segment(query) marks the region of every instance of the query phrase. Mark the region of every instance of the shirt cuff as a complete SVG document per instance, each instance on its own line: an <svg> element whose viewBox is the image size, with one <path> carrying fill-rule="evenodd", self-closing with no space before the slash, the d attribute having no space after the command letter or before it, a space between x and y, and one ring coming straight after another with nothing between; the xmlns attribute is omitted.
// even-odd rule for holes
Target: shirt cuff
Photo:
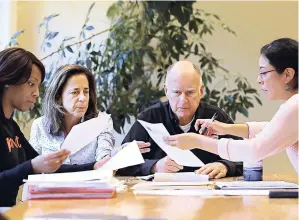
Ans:
<svg viewBox="0 0 299 220"><path fill-rule="evenodd" d="M228 143L229 143L231 139L221 138L223 139L218 140L218 146L217 144L218 149L218 153L221 158L225 159L230 160L229 156L228 147Z"/></svg>
<svg viewBox="0 0 299 220"><path fill-rule="evenodd" d="M244 123L247 124L248 128L248 137L249 139L253 138L264 128L264 124L263 123L249 122Z"/></svg>

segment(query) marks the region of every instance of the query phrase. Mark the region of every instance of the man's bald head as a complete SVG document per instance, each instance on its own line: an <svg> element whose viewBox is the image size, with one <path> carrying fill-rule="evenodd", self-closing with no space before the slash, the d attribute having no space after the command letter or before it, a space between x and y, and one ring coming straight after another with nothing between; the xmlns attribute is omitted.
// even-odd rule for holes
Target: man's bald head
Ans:
<svg viewBox="0 0 299 220"><path fill-rule="evenodd" d="M181 76L182 78L186 77L190 77L194 78L198 82L201 87L202 83L202 78L201 73L198 67L189 61L179 61L173 64L168 67L165 82L166 87L168 83L170 78Z"/></svg>
<svg viewBox="0 0 299 220"><path fill-rule="evenodd" d="M172 110L176 115L180 121L180 125L185 125L189 123L194 117L195 112L199 105L201 98L203 94L204 86L202 83L201 74L198 69L195 65L188 61L179 61L174 64L168 68L166 77L165 86L165 92Z"/></svg>

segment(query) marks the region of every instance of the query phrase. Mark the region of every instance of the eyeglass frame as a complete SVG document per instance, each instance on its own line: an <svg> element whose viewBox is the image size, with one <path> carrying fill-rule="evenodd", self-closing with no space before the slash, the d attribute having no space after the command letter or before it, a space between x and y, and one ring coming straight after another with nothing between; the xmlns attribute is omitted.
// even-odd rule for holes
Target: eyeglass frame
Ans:
<svg viewBox="0 0 299 220"><path fill-rule="evenodd" d="M263 76L268 73L270 72L277 71L274 69L272 70L270 70L262 72L259 73L259 77L263 80Z"/></svg>

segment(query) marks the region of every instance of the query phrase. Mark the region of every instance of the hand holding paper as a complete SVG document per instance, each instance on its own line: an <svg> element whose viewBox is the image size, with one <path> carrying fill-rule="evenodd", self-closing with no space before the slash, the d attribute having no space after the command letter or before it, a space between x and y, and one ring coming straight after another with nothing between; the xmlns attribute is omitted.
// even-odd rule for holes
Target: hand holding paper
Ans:
<svg viewBox="0 0 299 220"><path fill-rule="evenodd" d="M190 151L188 150L182 150L178 148L167 145L164 141L163 137L165 136L169 136L168 132L162 123L154 124L149 123L141 120L137 120L147 131L151 137L164 152L173 160L178 164L180 165L192 167L200 167L204 165L205 164Z"/></svg>
<svg viewBox="0 0 299 220"><path fill-rule="evenodd" d="M96 139L105 128L110 118L110 115L105 113L101 113L97 118L94 118L74 126L71 130L70 132L65 139L61 147L61 149L66 149L70 151L71 151L71 155L77 152L95 139Z"/></svg>
<svg viewBox="0 0 299 220"><path fill-rule="evenodd" d="M139 164L144 163L144 160L142 156L136 141L134 141L130 143L125 147L121 150L114 156L101 167L100 166L99 170L115 170L130 166L136 165Z"/></svg>

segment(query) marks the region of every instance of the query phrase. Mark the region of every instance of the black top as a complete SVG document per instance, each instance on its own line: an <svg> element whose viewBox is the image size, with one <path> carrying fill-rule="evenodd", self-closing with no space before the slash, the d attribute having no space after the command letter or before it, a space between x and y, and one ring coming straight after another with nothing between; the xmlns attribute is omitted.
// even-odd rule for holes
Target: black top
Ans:
<svg viewBox="0 0 299 220"><path fill-rule="evenodd" d="M140 175L147 175L151 174L151 169L158 160L166 156L166 154L151 138L147 132L137 120L128 133L123 141L123 143L134 141L132 140L149 142L152 143L150 147L151 151L143 154L145 161L145 163L121 169L117 171L117 175L127 175L131 176ZM163 123L163 124L171 135L184 133L182 129L180 128L178 119L171 109L169 102L159 102L145 110L138 116L138 119L151 123ZM221 159L218 155L199 149L192 149L191 151L205 164L218 161L226 165L228 169L227 176L237 176L242 175L243 170L243 166L241 162L233 162ZM233 120L224 112L219 108L201 101L199 106L195 113L195 119L211 119L216 111L218 114L217 120L226 123L232 124ZM191 172L199 168L189 167L185 167L181 172ZM193 120L189 132L197 133L194 127L196 120ZM237 137L227 135L221 136L218 138L226 138L241 139Z"/></svg>
<svg viewBox="0 0 299 220"><path fill-rule="evenodd" d="M27 179L29 175L34 174L31 162L31 159L39 155L31 146L24 136L16 122L12 118L8 119L4 117L1 98L0 100L0 207L7 207L15 205L16 201L16 197L18 192L19 186L23 184L23 179ZM71 172L88 170L92 170L94 163L79 165L62 165L57 172Z"/></svg>

